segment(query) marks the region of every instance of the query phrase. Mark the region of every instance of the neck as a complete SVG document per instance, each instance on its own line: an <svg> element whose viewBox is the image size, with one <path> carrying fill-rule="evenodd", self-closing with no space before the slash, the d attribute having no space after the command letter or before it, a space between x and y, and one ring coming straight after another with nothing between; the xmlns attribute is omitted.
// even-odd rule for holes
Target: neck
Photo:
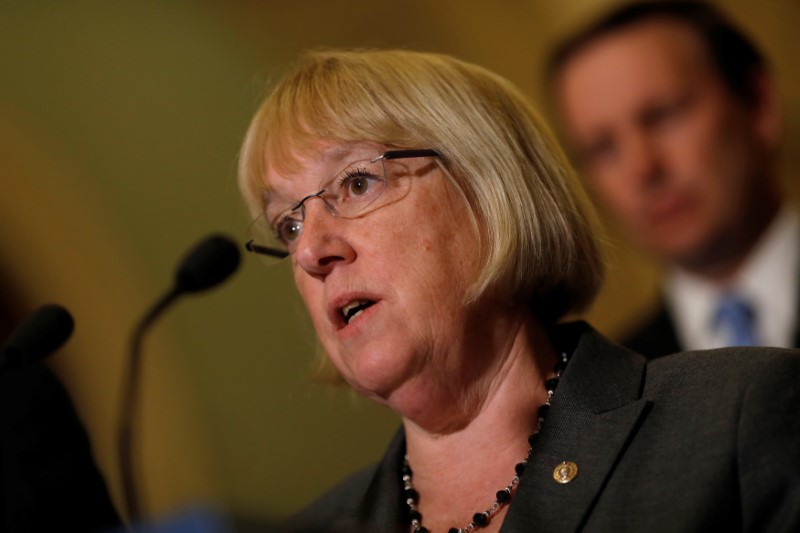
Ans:
<svg viewBox="0 0 800 533"><path fill-rule="evenodd" d="M470 391L474 400L469 410L455 409L461 419L458 424L426 427L409 418L404 418L408 460L414 472L414 486L422 496L418 508L425 518L426 527L437 530L463 526L470 522L473 514L486 508L492 503L496 491L506 486L514 475L514 466L524 458L529 448L528 438L536 429L538 416L537 410L548 399L544 383L551 375L557 357L543 329L534 318L528 317L518 328L507 354L497 357L501 362L493 371L491 376L475 385L480 390ZM428 406L432 410L453 413L454 409L442 408L450 403ZM492 522L498 528L503 517L501 513Z"/></svg>
<svg viewBox="0 0 800 533"><path fill-rule="evenodd" d="M496 306L490 317L474 317L465 328L464 341L451 347L446 354L429 354L427 365L390 395L386 403L404 418L406 427L415 428L421 434L437 439L460 433L472 425L493 406L506 407L515 402L525 406L536 395L531 386L532 382L540 385L540 376L551 371L554 354L546 332L532 313L526 308ZM525 385L522 389L514 389L518 385Z"/></svg>
<svg viewBox="0 0 800 533"><path fill-rule="evenodd" d="M780 197L776 194L768 195L762 202L754 202L748 214L744 216L739 217L737 225L715 240L714 245L705 247L700 253L677 259L677 263L680 267L693 274L718 284L726 284L735 279L780 211L781 206Z"/></svg>

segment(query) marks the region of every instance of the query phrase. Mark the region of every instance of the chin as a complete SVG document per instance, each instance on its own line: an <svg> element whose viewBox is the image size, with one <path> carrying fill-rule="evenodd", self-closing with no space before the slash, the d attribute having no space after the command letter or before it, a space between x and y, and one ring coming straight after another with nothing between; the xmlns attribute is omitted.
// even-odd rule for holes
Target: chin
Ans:
<svg viewBox="0 0 800 533"><path fill-rule="evenodd" d="M396 352L392 350L384 351L370 351L366 353L348 355L348 363L344 369L343 375L353 389L365 396L380 402L385 403L391 395L409 379L411 373L409 364L402 364L402 358L398 357Z"/></svg>
<svg viewBox="0 0 800 533"><path fill-rule="evenodd" d="M692 228L682 227L675 227L663 232L655 232L648 235L643 235L640 241L642 245L668 261L682 263L692 260L705 253L708 248L708 239L704 231Z"/></svg>

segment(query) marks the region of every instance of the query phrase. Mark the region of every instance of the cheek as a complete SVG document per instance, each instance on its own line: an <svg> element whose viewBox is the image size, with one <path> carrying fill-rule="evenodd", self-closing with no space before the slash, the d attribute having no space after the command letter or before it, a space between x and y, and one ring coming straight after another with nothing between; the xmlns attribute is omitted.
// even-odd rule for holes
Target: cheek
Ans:
<svg viewBox="0 0 800 533"><path fill-rule="evenodd" d="M693 153L687 154L684 159L685 166L682 173L685 179L685 190L693 195L699 206L711 217L721 217L728 208L738 210L740 202L748 200L742 197L742 186L747 173L746 146L736 145L736 139L718 137L712 140L706 139L705 145L696 145ZM728 140L732 144L725 144Z"/></svg>
<svg viewBox="0 0 800 533"><path fill-rule="evenodd" d="M325 317L325 312L323 298L323 292L321 284L318 280L312 278L302 270L301 266L294 264L294 279L295 285L302 300L311 317L317 331L323 331L320 327Z"/></svg>
<svg viewBox="0 0 800 533"><path fill-rule="evenodd" d="M590 187L596 196L601 200L600 205L604 204L610 206L613 213L624 219L634 216L637 211L637 197L635 185L629 185L623 182L618 175L610 175L608 176L596 177L590 180Z"/></svg>
<svg viewBox="0 0 800 533"><path fill-rule="evenodd" d="M419 296L416 300L421 300L427 305L447 304L447 300L459 296L477 276L478 260L477 238L472 234L472 226L464 212L453 208L443 208L439 206L415 206L411 208L412 213L427 213L423 220L418 217L404 217L399 224L396 220L384 229L390 235L391 249L386 248L374 258L383 269L387 282L395 286L402 285Z"/></svg>
<svg viewBox="0 0 800 533"><path fill-rule="evenodd" d="M691 184L698 189L703 189L712 194L724 193L726 188L731 185L730 180L735 179L749 154L749 146L744 136L747 129L744 116L737 106L705 103L701 111L680 131L674 133L670 138L671 162L678 169L680 174L691 180Z"/></svg>
<svg viewBox="0 0 800 533"><path fill-rule="evenodd" d="M686 177L693 188L704 189L714 185L718 175L725 165L724 154L718 137L712 137L716 134L712 132L706 132L701 135L697 135L690 139L675 139L672 159L672 163L677 167L678 174Z"/></svg>

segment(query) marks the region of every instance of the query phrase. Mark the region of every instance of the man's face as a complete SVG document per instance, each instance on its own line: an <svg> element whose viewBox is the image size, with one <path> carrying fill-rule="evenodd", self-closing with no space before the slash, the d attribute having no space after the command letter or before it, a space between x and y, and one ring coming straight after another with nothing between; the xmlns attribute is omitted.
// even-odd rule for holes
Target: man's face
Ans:
<svg viewBox="0 0 800 533"><path fill-rule="evenodd" d="M693 30L673 20L646 21L599 38L569 59L556 80L555 91L566 130L591 186L639 243L666 260L697 270L727 254L742 254L742 247L751 245L752 226L759 224L775 210L774 191L769 184L768 146L772 138L764 131L761 107L747 105L729 90L708 57L705 47Z"/></svg>

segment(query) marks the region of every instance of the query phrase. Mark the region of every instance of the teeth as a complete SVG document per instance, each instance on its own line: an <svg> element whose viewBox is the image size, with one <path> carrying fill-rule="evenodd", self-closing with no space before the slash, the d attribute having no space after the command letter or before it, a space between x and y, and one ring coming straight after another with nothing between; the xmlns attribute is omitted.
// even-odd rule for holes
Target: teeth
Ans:
<svg viewBox="0 0 800 533"><path fill-rule="evenodd" d="M368 303L368 300L354 300L341 308L341 312L343 316L347 317L348 313L353 309L361 305Z"/></svg>
<svg viewBox="0 0 800 533"><path fill-rule="evenodd" d="M346 323L349 323L354 318L359 315L368 307L373 303L371 300L362 299L358 299L352 301L339 310L344 318Z"/></svg>

